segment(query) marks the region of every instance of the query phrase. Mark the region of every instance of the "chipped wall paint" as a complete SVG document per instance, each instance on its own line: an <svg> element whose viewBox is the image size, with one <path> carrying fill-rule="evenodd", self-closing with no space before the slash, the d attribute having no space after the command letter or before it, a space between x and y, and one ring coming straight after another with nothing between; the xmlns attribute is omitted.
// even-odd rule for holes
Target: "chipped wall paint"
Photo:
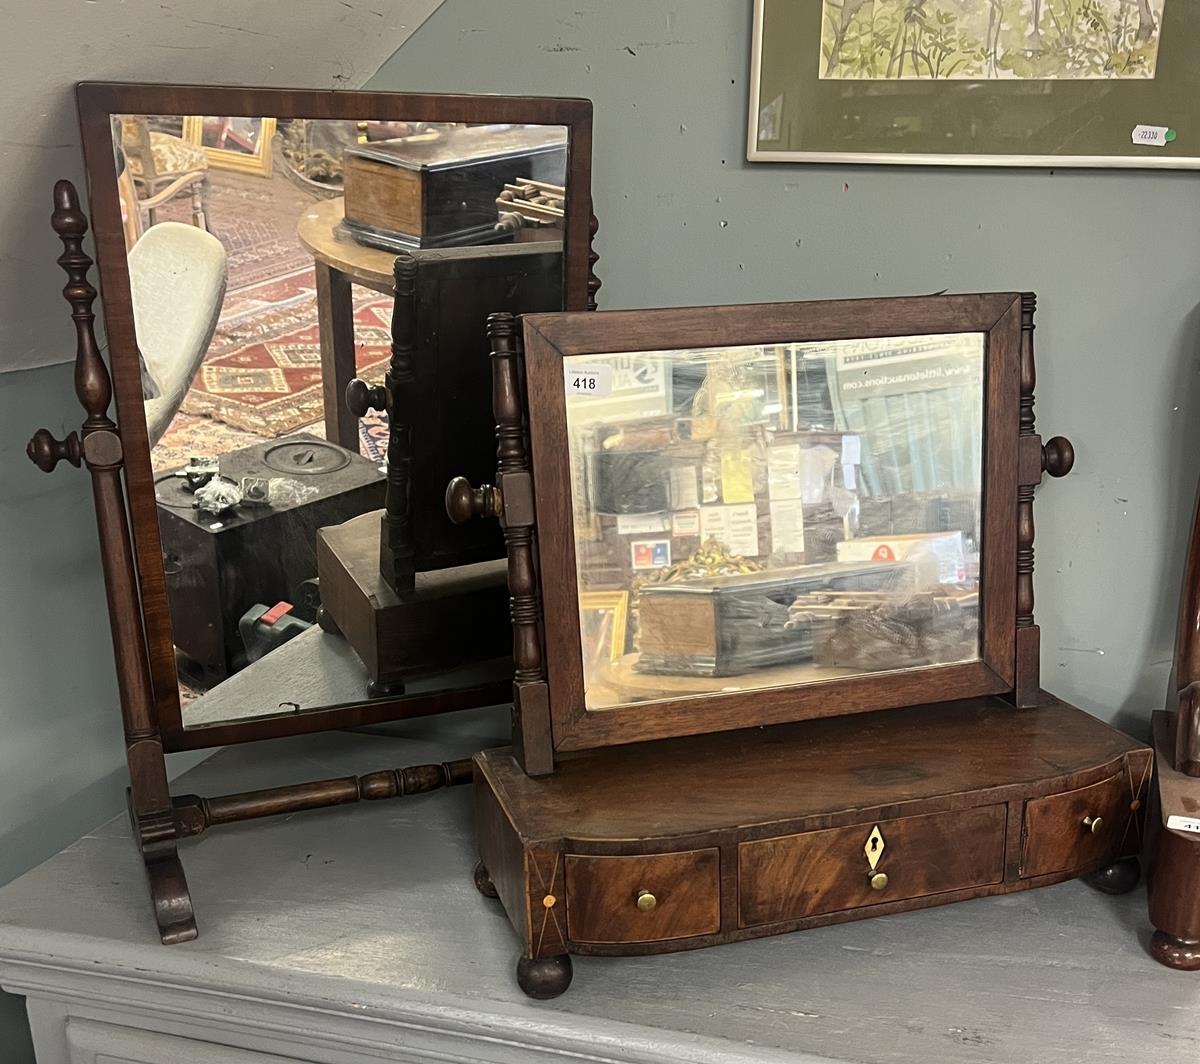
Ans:
<svg viewBox="0 0 1200 1064"><path fill-rule="evenodd" d="M1073 439L1079 456L1073 474L1040 489L1037 509L1037 617L1042 628L1043 682L1051 690L1145 736L1150 711L1164 703L1185 537L1200 464L1200 179L1189 173L990 171L749 164L744 161L750 4L715 0L449 0L369 83L377 88L584 95L595 101L594 182L602 308L960 291L1029 289L1038 292L1038 426L1045 437L1061 432Z"/></svg>
<svg viewBox="0 0 1200 1064"><path fill-rule="evenodd" d="M64 278L53 262L60 249L47 221L53 180L67 176L82 186L82 166L72 86L80 79L357 89L436 9L442 0L289 0L285 2L222 0L187 3L170 0L40 0L29 4L6 3L0 42L0 144L0 229L4 246L0 261L0 373L74 359L59 292Z"/></svg>

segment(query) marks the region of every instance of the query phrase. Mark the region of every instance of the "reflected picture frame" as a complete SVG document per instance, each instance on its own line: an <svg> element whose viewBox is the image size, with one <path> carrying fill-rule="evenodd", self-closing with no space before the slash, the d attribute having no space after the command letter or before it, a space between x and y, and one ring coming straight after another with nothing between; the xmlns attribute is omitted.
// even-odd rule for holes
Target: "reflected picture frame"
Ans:
<svg viewBox="0 0 1200 1064"><path fill-rule="evenodd" d="M241 118L191 115L183 117L182 138L188 144L202 149L210 165L215 168L265 177L271 176L273 166L272 146L277 124L275 117L257 117ZM242 151L204 144L206 123L213 122L232 123L238 121L252 123L256 133L252 151Z"/></svg>
<svg viewBox="0 0 1200 1064"><path fill-rule="evenodd" d="M582 615L597 615L599 619L610 621L606 629L602 623L600 629L594 633L586 631L585 624L581 617L581 638L592 636L591 644L583 648L583 652L597 658L606 658L610 661L616 661L625 653L629 606L629 594L626 590L585 592L580 595L579 606Z"/></svg>

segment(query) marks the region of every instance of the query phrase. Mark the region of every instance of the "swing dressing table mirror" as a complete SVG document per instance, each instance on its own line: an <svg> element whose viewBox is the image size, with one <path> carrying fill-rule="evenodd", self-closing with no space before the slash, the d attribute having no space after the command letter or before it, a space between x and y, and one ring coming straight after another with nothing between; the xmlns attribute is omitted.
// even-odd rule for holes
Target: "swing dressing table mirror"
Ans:
<svg viewBox="0 0 1200 1064"><path fill-rule="evenodd" d="M498 517L507 542L515 659L513 747L476 755L477 887L501 900L523 946L517 981L531 997L554 997L571 983L571 954L642 954L687 949L1027 888L1086 874L1108 891L1133 887L1150 759L1148 749L1040 690L1033 606L1033 493L1043 474L1066 475L1075 455L1062 437L1043 444L1034 427L1033 295L989 294L607 313L494 316L490 323L499 469L494 487L452 481L446 503L452 518Z"/></svg>
<svg viewBox="0 0 1200 1064"><path fill-rule="evenodd" d="M591 103L583 99L350 92L92 83L77 90L107 345L107 367L94 337L86 216L69 181L56 186L54 217L78 336L77 391L89 414L81 434L60 442L42 430L30 445L30 457L48 471L60 460L86 461L94 479L131 777L130 806L164 942L194 938L196 926L176 843L222 823L363 799L391 797L469 781L469 762L453 762L218 797L169 795L163 753L390 721L505 701L511 669L502 540L494 529L456 530L443 513L444 480L464 461L485 474L493 458L485 317L492 311L585 309L594 304L590 177ZM374 604L388 594L388 642L373 642ZM428 649L441 643L459 648L452 662Z"/></svg>

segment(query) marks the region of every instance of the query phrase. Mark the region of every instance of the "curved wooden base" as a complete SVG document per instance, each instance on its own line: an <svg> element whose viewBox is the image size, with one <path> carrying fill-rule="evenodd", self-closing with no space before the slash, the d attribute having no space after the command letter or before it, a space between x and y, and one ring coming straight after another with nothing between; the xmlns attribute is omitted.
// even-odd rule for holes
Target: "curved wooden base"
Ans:
<svg viewBox="0 0 1200 1064"><path fill-rule="evenodd" d="M519 986L526 995L537 1000L548 1000L559 996L569 988L573 975L573 968L570 956L565 954L537 959L522 956L518 961L516 972Z"/></svg>
<svg viewBox="0 0 1200 1064"><path fill-rule="evenodd" d="M194 911L181 861L176 852L165 856L146 861L146 869L150 891L161 940L164 945L172 945L196 939L198 934Z"/></svg>
<svg viewBox="0 0 1200 1064"><path fill-rule="evenodd" d="M475 866L473 872L473 881L476 888L483 896L490 898L498 898L498 892L488 873L487 869L481 860Z"/></svg>
<svg viewBox="0 0 1200 1064"><path fill-rule="evenodd" d="M1150 951L1153 957L1163 965L1181 971L1200 971L1200 941L1189 941L1177 938L1158 929L1152 937Z"/></svg>
<svg viewBox="0 0 1200 1064"><path fill-rule="evenodd" d="M559 993L564 973L530 968L570 955L632 956L684 951L1045 886L1092 871L1103 890L1129 890L1136 882L1142 825L1152 752L1084 713L1044 694L1036 712L1018 713L999 699L976 699L890 711L886 743L852 716L672 740L670 751L651 743L579 752L554 775L534 780L522 771L508 748L476 754L474 780L479 856L521 941L523 983Z"/></svg>
<svg viewBox="0 0 1200 1064"><path fill-rule="evenodd" d="M1085 877L1090 886L1106 894L1117 895L1130 892L1139 884L1141 877L1140 861L1135 857L1128 857L1103 867Z"/></svg>

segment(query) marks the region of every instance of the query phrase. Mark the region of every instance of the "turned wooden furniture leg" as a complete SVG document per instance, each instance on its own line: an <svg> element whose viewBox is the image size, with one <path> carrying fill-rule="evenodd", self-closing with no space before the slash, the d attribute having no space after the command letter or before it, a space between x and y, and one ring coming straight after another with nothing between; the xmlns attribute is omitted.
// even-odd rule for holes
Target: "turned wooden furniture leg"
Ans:
<svg viewBox="0 0 1200 1064"><path fill-rule="evenodd" d="M1126 857L1098 870L1085 877L1090 886L1106 894L1118 895L1130 892L1139 884L1141 876L1140 863L1138 857Z"/></svg>
<svg viewBox="0 0 1200 1064"><path fill-rule="evenodd" d="M62 458L77 466L85 461L91 474L130 776L128 796L133 833L144 858L161 939L168 944L196 938L197 930L191 901L178 853L162 744L154 715L148 653L143 629L122 480L123 450L117 427L107 414L112 386L95 338L93 304L97 294L86 276L93 262L81 247L88 227L75 187L65 179L55 184L52 223L65 248L58 261L69 277L63 294L70 304L77 335L75 390L87 414L79 437L73 432L63 441L57 441L44 429L36 433L28 448L29 458L49 473Z"/></svg>
<svg viewBox="0 0 1200 1064"><path fill-rule="evenodd" d="M356 370L351 282L344 274L317 260L315 267L318 307L323 399L326 438L355 453L359 452L357 421L346 408L343 399L347 386L355 376Z"/></svg>
<svg viewBox="0 0 1200 1064"><path fill-rule="evenodd" d="M1150 894L1149 917L1156 930L1151 943L1151 953L1162 964L1179 970L1200 972L1200 835L1193 840L1176 831L1164 829L1159 833Z"/></svg>
<svg viewBox="0 0 1200 1064"><path fill-rule="evenodd" d="M518 961L516 972L519 986L526 995L537 1000L548 1000L559 996L569 988L573 975L573 967L569 953L554 956L535 959L523 955Z"/></svg>
<svg viewBox="0 0 1200 1064"><path fill-rule="evenodd" d="M473 872L473 881L476 888L484 897L498 898L498 892L483 862L479 861L475 866Z"/></svg>

